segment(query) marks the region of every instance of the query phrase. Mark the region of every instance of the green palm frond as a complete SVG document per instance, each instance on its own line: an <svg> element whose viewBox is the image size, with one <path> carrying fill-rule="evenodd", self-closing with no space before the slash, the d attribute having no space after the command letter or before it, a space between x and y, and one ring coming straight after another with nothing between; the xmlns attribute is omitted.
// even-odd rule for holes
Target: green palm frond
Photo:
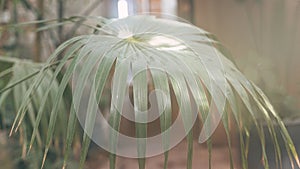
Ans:
<svg viewBox="0 0 300 169"><path fill-rule="evenodd" d="M154 89L161 91L166 97L157 97L158 103L158 110L162 112L160 119L161 130L164 131L172 126L172 120L171 94L173 92L179 107L180 114L188 142L188 156L187 169L192 168L192 142L193 134L190 129L196 117L192 105L193 99L198 110L200 119L203 123L202 131L199 137L200 142L208 141L211 152L210 137L219 122L223 123L229 139L228 113L231 111L235 118L239 130L247 133L251 122L256 127L259 133L263 150L263 158L266 169L269 166L264 146L264 135L259 118L263 120L268 126L277 151L277 157L280 161L280 151L274 127L274 122L280 126L280 132L286 143L289 154L299 163L297 154L292 141L283 123L262 91L254 84L245 78L232 62L217 49L220 45L208 32L189 24L148 16L132 16L122 19L105 21L105 25L100 19L101 28L97 28L97 34L84 35L73 38L62 44L53 54L27 88L24 98L19 104L19 109L15 123L19 125L27 114L25 110L30 109L30 103L33 93L39 93L40 86L45 84L48 89L45 93L40 93L43 97L55 99L50 104L50 118L47 132L45 158L50 145L58 118L61 114L59 108L61 104L63 93L71 79L75 76L75 86L73 90L73 105L69 115L66 143L66 154L65 161L67 161L74 135L77 118L76 112L79 108L80 102L84 98L87 102L83 123L84 132L81 159L81 168L83 167L97 118L97 105L102 98L104 89L107 84L111 84L111 102L108 120L110 125L114 129L109 132L110 142L109 146L111 154L110 159L111 169L115 168L118 140L123 104L130 87L132 86L135 121L147 121L148 116L144 113L148 108L148 93L152 91L147 85L152 82ZM147 157L147 143L145 139L137 139L137 155L139 159L139 165L141 169L145 168L145 157ZM147 123L136 122L136 138L147 138ZM167 162L170 139L170 132L165 132L162 136L163 148L166 152L165 157ZM47 78L49 65L55 63L59 54L64 56L55 69L51 77ZM246 168L247 141L241 136L243 166ZM54 84L56 77L65 65L66 70L60 84ZM35 116L35 120L46 106L41 97L39 107L39 113ZM88 84L92 90L88 97L85 96L84 88ZM53 86L58 92L52 93L49 86ZM248 111L239 111L242 104ZM36 120L35 129L39 127L39 122ZM25 88L18 87L24 93ZM14 131L18 125L14 125ZM229 150L231 145L229 140Z"/></svg>
<svg viewBox="0 0 300 169"><path fill-rule="evenodd" d="M53 71L49 69L43 73L44 79L30 96L31 99L26 102L26 109L24 109L25 114L14 114L15 118L15 121L8 121L6 125L11 126L15 126L15 130L11 130L11 134L20 128L22 140L24 140L23 145L23 153L27 153L28 144L31 148L34 144L33 140L36 138L39 147L42 148L45 144L46 132L49 124L48 120L52 109L52 105L55 101L55 96L58 91L59 82L53 75ZM35 81L35 77L31 75L37 74L43 65L41 64L32 62L28 60L15 59L6 57L0 57L0 62L1 62L12 66L1 72L0 80L6 80L6 87L1 88L1 90L6 89L8 90L3 91L0 96L0 102L1 112L4 116L8 117L17 112L21 107L23 100L23 96L25 96L26 92ZM58 116L55 136L55 140L60 142L63 135L65 135L64 124L67 119L67 110L65 102L62 100L58 110L60 112ZM50 92L48 96L43 95L48 89ZM44 108L39 111L40 107ZM47 102L43 102L43 100L47 100ZM32 138L30 142L30 137Z"/></svg>

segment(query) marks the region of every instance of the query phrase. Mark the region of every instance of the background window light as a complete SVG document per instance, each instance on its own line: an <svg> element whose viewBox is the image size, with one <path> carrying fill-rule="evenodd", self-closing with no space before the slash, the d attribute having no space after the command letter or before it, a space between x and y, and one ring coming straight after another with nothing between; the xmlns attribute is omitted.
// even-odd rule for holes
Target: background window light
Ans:
<svg viewBox="0 0 300 169"><path fill-rule="evenodd" d="M129 12L128 11L128 2L125 0L119 0L118 3L118 18L123 18L127 17Z"/></svg>

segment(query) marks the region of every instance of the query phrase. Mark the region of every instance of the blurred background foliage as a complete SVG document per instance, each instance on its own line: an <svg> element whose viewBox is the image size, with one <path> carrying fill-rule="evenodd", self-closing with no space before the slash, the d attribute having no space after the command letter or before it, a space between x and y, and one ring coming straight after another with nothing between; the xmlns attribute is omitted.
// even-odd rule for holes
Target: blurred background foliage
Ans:
<svg viewBox="0 0 300 169"><path fill-rule="evenodd" d="M300 1L290 0L275 0L271 1L255 0L127 0L130 14L154 12L160 12L181 17L194 24L203 28L217 36L220 41L231 53L236 63L242 72L259 86L268 95L281 117L288 119L298 119L294 117L300 116L300 78L298 74L300 70L300 35L299 31L300 25ZM79 18L73 20L67 17L83 15L90 16L98 15L110 18L118 17L117 4L118 0L0 0L0 56L17 58L15 61L0 60L0 76L4 74L0 82L0 90L6 87L13 79L17 80L27 75L22 72L16 75L5 71L20 67L18 59L31 59L26 63L36 65L36 62L44 62L57 46L59 46L63 41L77 35L88 31L79 24L84 22ZM13 121L13 115L4 111L17 111L12 103L13 96L7 96L5 105L1 105L0 109L1 129L0 134L7 136ZM45 19L55 19L52 23L56 23L56 27L47 27L47 23L36 23L14 27L9 25ZM8 143L4 141L0 142L1 146L8 144L13 147L18 145L22 137L20 132L15 141ZM14 163L18 165L28 165L22 159ZM3 123L3 116L8 116L9 121ZM15 154L24 154L24 152L18 152ZM23 147L23 151L29 147ZM30 82L24 86L29 86ZM7 168L11 167L9 163Z"/></svg>

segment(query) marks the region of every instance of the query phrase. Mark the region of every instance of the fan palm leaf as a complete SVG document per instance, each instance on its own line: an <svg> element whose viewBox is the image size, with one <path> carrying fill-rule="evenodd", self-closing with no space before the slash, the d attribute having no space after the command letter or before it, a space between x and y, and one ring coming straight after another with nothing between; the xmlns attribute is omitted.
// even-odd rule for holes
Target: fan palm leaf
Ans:
<svg viewBox="0 0 300 169"><path fill-rule="evenodd" d="M145 168L145 158L150 156L147 138L148 104L148 94L154 90L160 91L163 95L156 93L162 136L162 148L165 153L165 163L168 159L168 151L171 147L172 137L172 120L171 93L174 93L179 110L184 132L187 136L188 146L188 156L187 169L192 167L193 134L191 129L198 112L203 125L199 138L199 142L208 142L210 152L211 148L210 137L220 122L224 125L229 141L229 150L231 151L228 114L231 110L240 131L248 132L250 122L255 125L259 133L263 150L263 158L266 169L269 166L264 146L264 133L259 119L263 119L268 126L277 151L277 158L280 162L280 151L273 123L279 124L280 132L286 143L290 158L294 158L299 166L298 156L292 141L282 121L278 116L267 98L257 86L245 78L232 62L218 49L219 43L209 33L204 30L189 24L150 16L131 16L123 19L113 20L95 20L102 26L97 28L97 34L84 35L73 38L64 43L53 53L34 79L20 104L15 124L19 124L30 107L28 103L31 98L32 93L38 93L39 86L45 83L56 88L58 92L54 96L50 89L43 96L56 98L52 103L48 130L47 134L45 158L53 136L54 130L59 113L59 107L63 92L71 79L74 85L73 92L73 103L68 122L65 162L68 160L68 155L74 135L77 116L85 131L81 156L81 169L85 160L90 142L97 132L94 128L97 122L97 113L98 103L102 98L104 89L107 84L111 84L111 102L108 120L110 127L108 149L111 153L110 158L111 169L115 168L116 156L119 152L118 146L121 135L119 134L123 105L130 87L132 86L134 114L137 141L135 155L139 160L139 165L141 169ZM46 78L49 66L57 60L59 54L64 56L56 68L51 78ZM242 148L243 167L247 168L245 157L247 153L247 140L240 136ZM60 84L51 83L65 65L66 71ZM86 100L83 114L78 113L82 106L81 100ZM45 108L46 104L41 104L39 108L40 112ZM248 111L239 111L242 104ZM35 129L39 127L39 123L36 119ZM148 84L152 84L154 89L149 89ZM88 85L90 89L87 94L85 89ZM19 125L14 125L12 129L16 129ZM231 169L233 167L231 157ZM67 60L71 60L69 65ZM38 132L33 134L38 136Z"/></svg>

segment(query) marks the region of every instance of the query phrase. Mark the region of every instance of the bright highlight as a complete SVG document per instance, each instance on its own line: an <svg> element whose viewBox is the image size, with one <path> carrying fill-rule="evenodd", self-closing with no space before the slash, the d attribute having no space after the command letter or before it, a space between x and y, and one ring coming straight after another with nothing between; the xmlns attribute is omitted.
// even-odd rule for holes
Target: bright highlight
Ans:
<svg viewBox="0 0 300 169"><path fill-rule="evenodd" d="M126 0L119 0L118 3L118 17L120 18L124 18L128 16L128 4Z"/></svg>

